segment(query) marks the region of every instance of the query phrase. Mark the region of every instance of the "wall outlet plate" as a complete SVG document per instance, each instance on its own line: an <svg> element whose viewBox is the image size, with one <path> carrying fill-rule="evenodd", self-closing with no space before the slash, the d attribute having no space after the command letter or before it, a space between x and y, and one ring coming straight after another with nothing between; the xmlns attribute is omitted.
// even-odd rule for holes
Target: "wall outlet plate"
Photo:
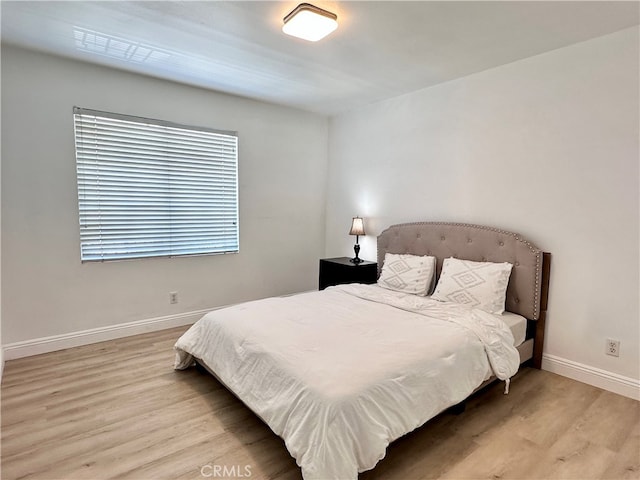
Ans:
<svg viewBox="0 0 640 480"><path fill-rule="evenodd" d="M610 339L606 339L606 348L605 353L612 356L619 357L620 344L620 340Z"/></svg>
<svg viewBox="0 0 640 480"><path fill-rule="evenodd" d="M178 292L174 291L169 293L170 304L177 304L178 302Z"/></svg>

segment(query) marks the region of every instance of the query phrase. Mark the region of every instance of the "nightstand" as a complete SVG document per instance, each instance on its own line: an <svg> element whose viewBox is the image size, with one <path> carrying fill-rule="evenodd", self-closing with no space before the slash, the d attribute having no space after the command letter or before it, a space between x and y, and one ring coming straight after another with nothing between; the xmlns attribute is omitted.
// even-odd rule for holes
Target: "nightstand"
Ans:
<svg viewBox="0 0 640 480"><path fill-rule="evenodd" d="M319 266L319 289L322 290L329 286L341 284L354 283L372 284L377 282L377 262L363 261L358 264L351 263L349 257L339 257L337 258L320 259Z"/></svg>

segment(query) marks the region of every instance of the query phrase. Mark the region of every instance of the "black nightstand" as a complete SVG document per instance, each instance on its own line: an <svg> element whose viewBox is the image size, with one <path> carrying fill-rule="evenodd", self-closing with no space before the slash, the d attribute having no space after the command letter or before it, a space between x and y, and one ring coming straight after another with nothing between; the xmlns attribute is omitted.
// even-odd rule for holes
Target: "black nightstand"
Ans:
<svg viewBox="0 0 640 480"><path fill-rule="evenodd" d="M372 284L377 282L377 262L364 261L358 264L351 263L349 257L339 257L337 258L320 259L319 266L319 289L322 290L329 286L341 284L354 283Z"/></svg>

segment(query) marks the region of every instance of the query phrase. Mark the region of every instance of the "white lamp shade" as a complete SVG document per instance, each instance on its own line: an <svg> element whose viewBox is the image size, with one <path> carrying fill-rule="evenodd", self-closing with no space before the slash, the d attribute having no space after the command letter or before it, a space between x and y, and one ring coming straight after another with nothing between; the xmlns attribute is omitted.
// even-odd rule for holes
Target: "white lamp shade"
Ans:
<svg viewBox="0 0 640 480"><path fill-rule="evenodd" d="M363 219L360 217L355 217L352 219L352 223L351 228L349 234L352 235L356 235L361 236L365 235L365 232L363 223Z"/></svg>
<svg viewBox="0 0 640 480"><path fill-rule="evenodd" d="M286 34L310 41L317 41L323 38L336 29L338 25L336 15L309 4L301 4L284 18L284 24L281 30Z"/></svg>

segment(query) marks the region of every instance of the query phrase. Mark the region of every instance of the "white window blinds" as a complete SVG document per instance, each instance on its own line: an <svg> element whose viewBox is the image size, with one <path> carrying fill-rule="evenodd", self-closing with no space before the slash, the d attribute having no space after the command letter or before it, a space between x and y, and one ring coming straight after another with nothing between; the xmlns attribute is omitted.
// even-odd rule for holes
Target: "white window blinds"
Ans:
<svg viewBox="0 0 640 480"><path fill-rule="evenodd" d="M81 249L81 261L99 261L148 257L209 254L239 252L237 165L237 133L190 127L166 122L84 109L75 107L74 115Z"/></svg>

